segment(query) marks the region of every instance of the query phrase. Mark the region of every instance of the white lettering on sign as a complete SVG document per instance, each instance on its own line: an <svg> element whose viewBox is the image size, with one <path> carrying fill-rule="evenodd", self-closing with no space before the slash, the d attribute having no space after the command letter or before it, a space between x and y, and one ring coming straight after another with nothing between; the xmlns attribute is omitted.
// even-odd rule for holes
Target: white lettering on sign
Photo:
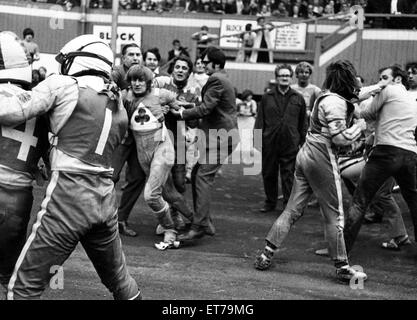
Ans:
<svg viewBox="0 0 417 320"><path fill-rule="evenodd" d="M33 135L35 130L36 119L30 119L25 124L25 130L24 132L17 130L12 127L8 127L2 126L1 129L3 137L11 139L17 141L21 142L17 159L24 161L26 161L28 156L29 151L31 146L36 147L38 140L38 138Z"/></svg>

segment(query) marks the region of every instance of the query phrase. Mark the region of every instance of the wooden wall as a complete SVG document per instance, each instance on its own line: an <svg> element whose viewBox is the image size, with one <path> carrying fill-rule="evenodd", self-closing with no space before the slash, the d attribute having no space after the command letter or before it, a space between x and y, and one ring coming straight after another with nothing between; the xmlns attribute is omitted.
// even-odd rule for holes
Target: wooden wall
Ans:
<svg viewBox="0 0 417 320"><path fill-rule="evenodd" d="M399 64L403 66L410 61L417 61L417 32L413 30L372 29L364 29L362 39L357 41L340 53L336 55L324 65L320 66L318 83L320 84L324 79L325 69L329 63L339 59L347 59L353 62L358 72L365 80L366 84L371 84L378 81L378 70L383 67L389 66L395 64Z"/></svg>

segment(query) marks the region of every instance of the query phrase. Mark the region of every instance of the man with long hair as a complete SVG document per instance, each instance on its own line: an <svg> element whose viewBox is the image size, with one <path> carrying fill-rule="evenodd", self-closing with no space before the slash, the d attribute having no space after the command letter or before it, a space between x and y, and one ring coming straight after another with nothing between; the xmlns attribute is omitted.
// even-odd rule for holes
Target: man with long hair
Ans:
<svg viewBox="0 0 417 320"><path fill-rule="evenodd" d="M267 270L271 265L274 252L279 248L287 236L293 224L301 217L310 197L314 193L318 200L325 222L325 227L330 255L336 268L336 276L343 281L348 281L352 279L365 280L367 275L349 266L343 235L344 221L341 180L336 158L339 151L344 148L350 147L358 140L366 126L364 120L354 120L354 107L350 100L356 97L355 92L360 88L356 79L356 71L351 62L343 59L329 65L326 70L326 77L323 87L326 91L317 99L313 108L310 120L310 125L306 140L297 155L294 182L289 201L285 209L273 225L266 238L266 245L262 253L256 257L255 268L259 270Z"/></svg>
<svg viewBox="0 0 417 320"><path fill-rule="evenodd" d="M380 69L380 80L378 84L382 89L374 98L359 114L366 120L375 120L375 138L374 145L359 179L358 185L353 196L353 201L346 220L345 237L347 250L350 251L359 232L367 207L382 184L390 177L394 177L408 206L414 225L415 238L417 238L417 203L416 170L417 148L415 133L417 121L417 105L415 100L407 90L408 85L407 74L400 66L395 65ZM400 246L406 241L407 237L394 239L396 245Z"/></svg>

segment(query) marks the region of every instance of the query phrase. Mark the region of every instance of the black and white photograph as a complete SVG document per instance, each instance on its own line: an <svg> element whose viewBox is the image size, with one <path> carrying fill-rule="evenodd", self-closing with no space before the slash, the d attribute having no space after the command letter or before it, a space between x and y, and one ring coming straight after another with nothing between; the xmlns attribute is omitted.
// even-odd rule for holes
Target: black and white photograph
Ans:
<svg viewBox="0 0 417 320"><path fill-rule="evenodd" d="M135 300L152 314L148 319L264 319L278 308L271 302L295 300L417 300L417 0L0 0L0 300L46 300L50 301Z"/></svg>

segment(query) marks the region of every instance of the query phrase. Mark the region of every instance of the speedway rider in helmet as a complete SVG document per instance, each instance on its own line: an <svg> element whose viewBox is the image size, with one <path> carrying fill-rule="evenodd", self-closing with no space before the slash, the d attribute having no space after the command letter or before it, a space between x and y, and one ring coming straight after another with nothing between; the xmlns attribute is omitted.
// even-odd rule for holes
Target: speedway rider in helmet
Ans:
<svg viewBox="0 0 417 320"><path fill-rule="evenodd" d="M82 35L68 42L61 50L56 59L61 65L61 75L52 75L33 89L32 93L9 96L0 96L0 125L16 125L43 114L48 116L52 148L50 156L52 175L34 225L16 264L8 286L7 298L38 298L48 285L51 276L50 267L64 263L80 241L91 260L104 285L111 291L115 299L140 299L141 295L137 284L128 272L117 226L117 215L116 194L112 180L111 158L115 149L120 143L126 132L128 123L127 115L117 92L109 81L113 57L110 47L101 39L92 35Z"/></svg>
<svg viewBox="0 0 417 320"><path fill-rule="evenodd" d="M16 126L1 126L0 137L0 191L0 283L6 288L18 257L26 240L26 233L33 201L33 182L40 174L37 166L41 156L47 161L47 152L48 148L46 123L43 117L31 119ZM0 32L0 96L24 96L31 85L32 72L24 48L21 44L21 40L14 34L10 32Z"/></svg>

